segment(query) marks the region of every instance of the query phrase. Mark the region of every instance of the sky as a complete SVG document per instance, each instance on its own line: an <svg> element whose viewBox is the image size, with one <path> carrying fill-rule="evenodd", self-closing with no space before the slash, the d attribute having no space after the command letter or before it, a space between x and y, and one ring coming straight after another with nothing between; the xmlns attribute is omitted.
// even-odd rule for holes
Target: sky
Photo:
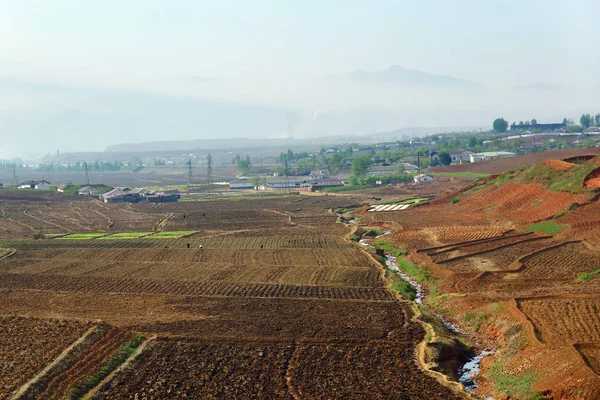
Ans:
<svg viewBox="0 0 600 400"><path fill-rule="evenodd" d="M102 104L92 104L97 91L127 92L288 108L312 115L335 110L399 110L406 116L412 102L417 112L434 109L450 110L458 104L465 110L472 106L492 110L510 101L507 113L523 108L507 93L516 87L542 83L546 86L568 91L570 97L585 98L580 104L567 104L564 94L548 112L548 95L528 99L527 112L545 111L547 118L558 115L560 106L600 108L594 97L600 86L600 23L600 2L580 0L475 1L325 0L272 1L96 0L0 0L0 78L57 84L89 91L75 100L72 93L41 93L30 88L7 90L0 85L0 116L33 113L37 116L74 109L102 115ZM354 70L381 71L394 65L483 83L490 93L433 95L429 90L404 90L402 98L397 87L377 88L348 84L342 80ZM428 125L476 125L482 122L446 118ZM428 124L427 118L407 119L403 125ZM298 130L308 131L315 128L306 124ZM536 108L529 101L545 103ZM387 127L400 123L394 119ZM513 119L526 118L517 114Z"/></svg>

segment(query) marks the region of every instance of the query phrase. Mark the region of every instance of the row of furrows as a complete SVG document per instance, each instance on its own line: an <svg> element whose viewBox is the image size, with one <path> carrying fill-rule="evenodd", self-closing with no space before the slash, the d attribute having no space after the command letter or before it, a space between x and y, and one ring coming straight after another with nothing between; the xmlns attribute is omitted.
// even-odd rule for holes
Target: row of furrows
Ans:
<svg viewBox="0 0 600 400"><path fill-rule="evenodd" d="M206 282L192 283L177 281L158 281L142 279L136 280L130 279L54 276L28 275L19 274L0 274L0 287L8 289L28 289L58 291L104 293L130 293L163 294L208 297L215 296L222 297L294 298L339 299L374 300L392 300L391 294L385 288L298 285L256 283L243 284L223 282Z"/></svg>

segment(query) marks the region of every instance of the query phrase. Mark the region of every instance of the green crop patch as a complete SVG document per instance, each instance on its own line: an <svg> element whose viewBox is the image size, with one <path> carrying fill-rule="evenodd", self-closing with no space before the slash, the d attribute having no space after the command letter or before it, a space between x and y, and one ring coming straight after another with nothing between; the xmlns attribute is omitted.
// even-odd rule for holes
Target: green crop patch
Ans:
<svg viewBox="0 0 600 400"><path fill-rule="evenodd" d="M531 232L536 232L545 233L552 236L559 234L569 225L565 224L558 224L552 221L544 221L528 226L524 231Z"/></svg>
<svg viewBox="0 0 600 400"><path fill-rule="evenodd" d="M104 240L117 239L135 239L144 237L153 234L153 232L123 232L121 233L117 233L110 235L101 237L100 239Z"/></svg>
<svg viewBox="0 0 600 400"><path fill-rule="evenodd" d="M95 233L80 233L70 234L65 236L57 237L56 240L68 239L77 240L86 240L99 238L107 235L109 233L103 232L97 232Z"/></svg>
<svg viewBox="0 0 600 400"><path fill-rule="evenodd" d="M198 232L196 231L173 231L169 232L158 232L151 235L145 236L144 237L144 238L151 239L172 239L181 238Z"/></svg>

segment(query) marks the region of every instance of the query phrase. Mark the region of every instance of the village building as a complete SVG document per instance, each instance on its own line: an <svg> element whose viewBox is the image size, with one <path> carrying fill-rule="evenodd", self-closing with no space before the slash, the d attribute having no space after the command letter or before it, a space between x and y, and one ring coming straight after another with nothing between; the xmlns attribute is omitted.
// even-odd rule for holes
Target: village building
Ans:
<svg viewBox="0 0 600 400"><path fill-rule="evenodd" d="M458 149L457 151L451 152L449 153L451 157L451 164L458 164L466 162L470 162L470 155L474 154L474 152L462 149Z"/></svg>
<svg viewBox="0 0 600 400"><path fill-rule="evenodd" d="M491 160L495 159L511 157L516 156L516 153L500 151L496 152L490 152L474 153L469 156L470 158L470 162L475 162Z"/></svg>
<svg viewBox="0 0 600 400"><path fill-rule="evenodd" d="M26 189L45 190L49 190L51 185L50 182L43 180L28 180L30 181L25 181L20 184L19 187L21 189Z"/></svg>
<svg viewBox="0 0 600 400"><path fill-rule="evenodd" d="M414 182L417 183L430 183L434 181L434 177L432 175L424 174L419 174L414 177Z"/></svg>

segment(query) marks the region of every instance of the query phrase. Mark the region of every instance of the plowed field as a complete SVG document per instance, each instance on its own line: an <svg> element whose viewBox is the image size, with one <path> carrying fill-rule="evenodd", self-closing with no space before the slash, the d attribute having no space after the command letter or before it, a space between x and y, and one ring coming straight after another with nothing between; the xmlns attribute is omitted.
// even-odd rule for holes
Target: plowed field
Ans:
<svg viewBox="0 0 600 400"><path fill-rule="evenodd" d="M36 325L25 330L26 319L0 323L0 356L0 383L2 399L48 365L54 365L26 394L31 398L58 398L97 389L100 399L147 398L215 398L226 399L271 398L412 398L451 399L456 395L420 370L414 357L416 344L425 336L407 303L399 301L382 280L382 267L358 245L344 238L351 232L329 209L358 205L352 198L328 196L316 197L295 196L274 199L222 200L179 203L107 205L84 199L61 196L25 196L26 201L5 198L0 196L1 219L0 248L14 249L7 258L0 260L0 314L36 316ZM135 238L139 232L194 231L192 236L176 239ZM117 358L129 365L99 388L100 373ZM123 347L139 334L150 338L139 352L123 353ZM32 236L39 233L87 234L85 240ZM55 316L70 320L64 333L49 322ZM86 238L95 232L122 233L117 239ZM87 331L80 344L69 350L64 360L57 357Z"/></svg>

